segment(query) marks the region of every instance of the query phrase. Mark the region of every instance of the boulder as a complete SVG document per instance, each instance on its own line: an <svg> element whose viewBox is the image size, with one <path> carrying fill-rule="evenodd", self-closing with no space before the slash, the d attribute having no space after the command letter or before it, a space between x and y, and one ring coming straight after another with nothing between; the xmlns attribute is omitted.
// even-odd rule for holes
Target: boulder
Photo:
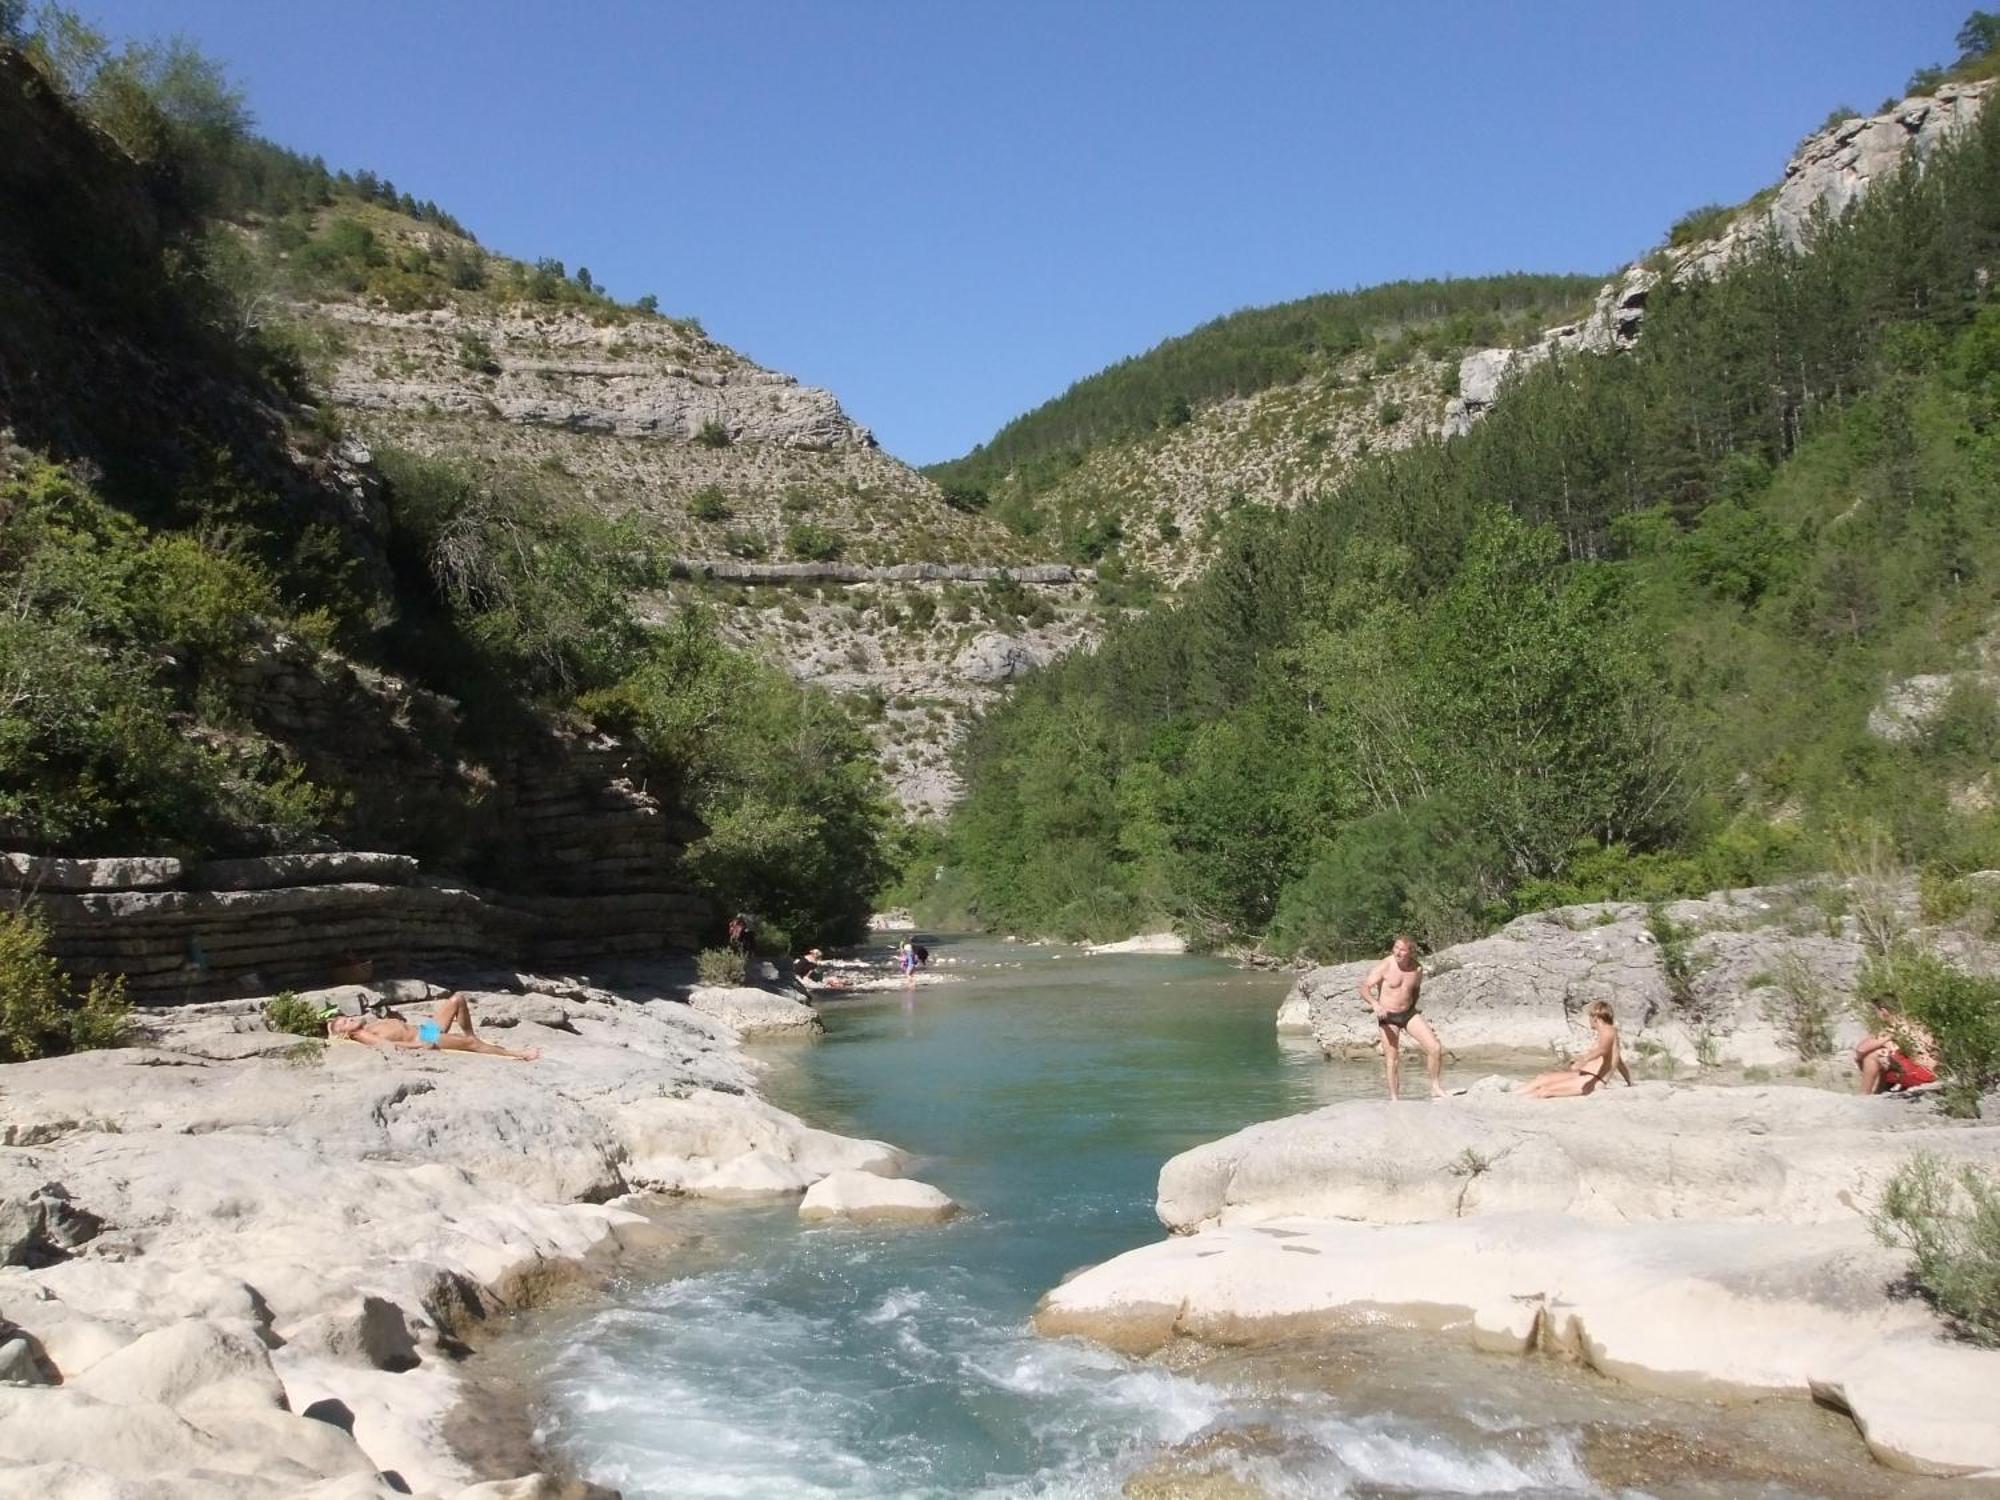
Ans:
<svg viewBox="0 0 2000 1500"><path fill-rule="evenodd" d="M619 1123L628 1154L626 1174L633 1181L658 1190L722 1197L798 1192L832 1172L847 1169L898 1176L907 1161L903 1153L881 1141L858 1141L815 1129L786 1112L750 1097L703 1089L680 1099L639 1099L622 1111Z"/></svg>
<svg viewBox="0 0 2000 1500"><path fill-rule="evenodd" d="M990 631L981 634L966 645L953 660L953 669L958 676L972 683L990 685L1012 681L1040 667L1043 661L1030 646L1017 638Z"/></svg>
<svg viewBox="0 0 2000 1500"><path fill-rule="evenodd" d="M1312 1008L1310 998L1303 989L1295 985L1280 1004L1276 1020L1276 1029L1280 1035L1309 1036L1313 1034Z"/></svg>
<svg viewBox="0 0 2000 1500"><path fill-rule="evenodd" d="M212 1387L225 1386L231 1402L245 1407L262 1406L284 1411L286 1403L284 1388L273 1369L268 1352L247 1325L224 1325L195 1318L159 1327L98 1362L67 1385L101 1400L124 1405L155 1403L175 1409L210 1393Z"/></svg>
<svg viewBox="0 0 2000 1500"><path fill-rule="evenodd" d="M339 1361L357 1363L392 1372L407 1370L419 1363L416 1337L402 1308L381 1296L363 1295L341 1306L303 1319L278 1331L287 1349L301 1353L308 1352Z"/></svg>
<svg viewBox="0 0 2000 1500"><path fill-rule="evenodd" d="M0 1176L0 1265L45 1265L64 1258L100 1233L102 1223L98 1216L75 1204L66 1188L56 1182L29 1182L37 1175L30 1167L24 1179L17 1167Z"/></svg>
<svg viewBox="0 0 2000 1500"><path fill-rule="evenodd" d="M824 1028L818 1013L798 996L750 987L697 986L689 993L688 1002L693 1010L721 1022L739 1037L812 1036Z"/></svg>
<svg viewBox="0 0 2000 1500"><path fill-rule="evenodd" d="M865 1172L846 1170L829 1174L807 1190L798 1211L804 1220L846 1219L859 1223L887 1222L936 1223L949 1219L959 1211L958 1205L946 1194L932 1186L909 1179L889 1179Z"/></svg>

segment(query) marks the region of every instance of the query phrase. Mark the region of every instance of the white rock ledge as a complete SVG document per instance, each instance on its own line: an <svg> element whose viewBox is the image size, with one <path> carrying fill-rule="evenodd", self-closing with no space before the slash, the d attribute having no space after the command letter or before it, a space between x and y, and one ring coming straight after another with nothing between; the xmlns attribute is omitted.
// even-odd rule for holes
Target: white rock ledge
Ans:
<svg viewBox="0 0 2000 1500"><path fill-rule="evenodd" d="M1944 1120L1926 1098L1862 1097L1803 1087L1620 1086L1580 1100L1528 1100L1491 1078L1438 1103L1357 1101L1251 1127L1171 1159L1160 1174L1158 1215L1180 1235L1086 1271L1045 1297L1036 1326L1145 1352L1177 1336L1237 1344L1381 1323L1466 1338L1486 1350L1565 1350L1606 1374L1658 1392L1709 1397L1784 1393L1849 1409L1878 1459L1904 1469L1951 1474L2000 1469L2000 1353L1956 1341L1924 1301L1897 1294L1909 1258L1875 1243L1865 1219L1889 1177L1918 1150L2000 1169L2000 1124Z"/></svg>
<svg viewBox="0 0 2000 1500"><path fill-rule="evenodd" d="M644 1190L722 1197L801 1192L831 1172L899 1173L905 1157L892 1146L821 1132L753 1095L757 1072L737 1043L747 1014L712 1018L648 985L621 996L580 981L550 979L472 995L482 1034L513 1049L540 1048L539 1061L307 1042L267 1031L252 1001L147 1013L145 1046L0 1067L0 1495L53 1500L361 1500L407 1492L488 1500L495 1494L586 1495L551 1482L498 1491L480 1485L444 1440L445 1417L463 1393L452 1352L487 1316L526 1304L610 1255L671 1244L671 1232L614 1200Z"/></svg>
<svg viewBox="0 0 2000 1500"><path fill-rule="evenodd" d="M1187 945L1185 937L1170 931L1138 935L1116 942L1088 946L1085 951L1091 954L1131 954L1178 955L1187 953Z"/></svg>
<svg viewBox="0 0 2000 1500"><path fill-rule="evenodd" d="M1755 1224L1588 1224L1557 1215L1530 1214L1389 1226L1292 1220L1219 1229L1134 1250L1068 1281L1044 1298L1035 1325L1045 1334L1075 1334L1133 1352L1149 1352L1178 1335L1220 1344L1252 1343L1359 1326L1396 1326L1461 1338L1484 1350L1564 1350L1606 1374L1651 1391L1708 1398L1781 1394L1818 1399L1849 1410L1874 1456L1895 1468L1946 1475L2000 1469L2000 1352L1947 1342L1923 1304L1882 1294L1904 1269L1903 1258L1879 1248L1858 1222L1789 1229L1778 1236Z"/></svg>
<svg viewBox="0 0 2000 1500"><path fill-rule="evenodd" d="M916 1223L940 1223L958 1214L959 1206L949 1196L933 1186L908 1179L889 1179L856 1170L830 1173L806 1191L798 1212L803 1220L847 1219L857 1223L893 1222Z"/></svg>

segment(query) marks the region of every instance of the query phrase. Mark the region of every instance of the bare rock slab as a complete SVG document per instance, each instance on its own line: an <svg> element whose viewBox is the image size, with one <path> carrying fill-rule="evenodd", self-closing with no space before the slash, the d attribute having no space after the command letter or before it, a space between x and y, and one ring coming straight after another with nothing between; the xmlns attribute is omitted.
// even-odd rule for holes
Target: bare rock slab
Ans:
<svg viewBox="0 0 2000 1500"><path fill-rule="evenodd" d="M1131 1351L1153 1350L1176 1336L1237 1345L1384 1324L1466 1341L1488 1350L1562 1349L1613 1378L1659 1393L1704 1398L1778 1394L1834 1400L1850 1409L1872 1452L1886 1464L1923 1473L1967 1473L2000 1466L2000 1353L1947 1342L1923 1304L1884 1298L1880 1288L1901 1271L1901 1258L1876 1246L1859 1223L1819 1225L1775 1235L1754 1224L1587 1224L1562 1216L1529 1214L1422 1224L1378 1225L1290 1220L1220 1229L1135 1250L1081 1274L1046 1296L1035 1320L1041 1333L1078 1335Z"/></svg>
<svg viewBox="0 0 2000 1500"><path fill-rule="evenodd" d="M1507 1091L1496 1082L1436 1103L1357 1101L1251 1127L1176 1156L1162 1169L1157 1207L1162 1222L1178 1232L1295 1217L1401 1223L1534 1211L1612 1222L1690 1218L1795 1224L1853 1221L1918 1148L1951 1158L2000 1163L2000 1124L1945 1120L1920 1099L1845 1095L1807 1087L1718 1087L1649 1083L1570 1100L1533 1100Z"/></svg>
<svg viewBox="0 0 2000 1500"><path fill-rule="evenodd" d="M807 1190L798 1212L804 1220L846 1219L858 1223L939 1223L959 1213L958 1204L936 1187L909 1179L889 1179L858 1171L833 1172Z"/></svg>

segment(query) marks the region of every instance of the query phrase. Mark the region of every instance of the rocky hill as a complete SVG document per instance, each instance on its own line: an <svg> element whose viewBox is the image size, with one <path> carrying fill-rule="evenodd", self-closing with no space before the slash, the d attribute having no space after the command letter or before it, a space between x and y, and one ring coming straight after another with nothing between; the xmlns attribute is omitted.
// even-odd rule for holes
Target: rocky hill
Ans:
<svg viewBox="0 0 2000 1500"><path fill-rule="evenodd" d="M1839 117L1801 142L1777 183L1739 206L1698 209L1676 224L1664 244L1618 272L1591 295L1587 278L1534 278L1513 298L1473 295L1480 311L1510 318L1506 341L1470 348L1443 295L1438 306L1370 325L1365 348L1342 353L1325 349L1323 329L1302 320L1289 329L1302 374L1203 401L1184 357L1176 369L1168 354L1230 325L1228 318L1092 378L1131 380L1133 368L1160 365L1157 375L1187 406L1167 416L1085 436L1065 450L1037 429L1060 427L1064 409L1090 381L1016 422L983 450L930 471L944 482L985 484L997 507L1029 505L1049 529L1175 586L1189 581L1212 557L1231 514L1249 503L1288 510L1331 488L1356 458L1466 431L1495 400L1504 378L1556 353L1617 351L1638 336L1648 294L1659 281L1712 276L1772 233L1789 246L1801 245L1821 215L1836 216L1912 155L1922 160L1976 116L1994 84L1949 81L1890 105L1876 115ZM1541 327L1519 321L1534 294L1570 314ZM1284 315L1282 306L1236 317Z"/></svg>
<svg viewBox="0 0 2000 1500"><path fill-rule="evenodd" d="M947 504L937 484L887 454L830 393L761 367L705 335L698 323L615 302L581 279L490 254L455 229L339 190L305 213L253 219L241 227L263 298L292 326L316 386L371 448L446 460L488 484L532 491L559 508L619 522L677 578L643 603L655 620L698 601L715 610L726 635L810 682L862 702L891 784L908 810L936 813L956 795L948 755L968 714L989 702L1005 680L1094 636L1100 616L1088 573L1048 566L1049 548L984 516Z"/></svg>
<svg viewBox="0 0 2000 1500"><path fill-rule="evenodd" d="M1911 95L1872 116L1839 116L1804 140L1787 163L1781 180L1740 205L1700 208L1676 223L1666 244L1621 271L1598 292L1587 318L1549 328L1533 342L1473 351L1462 360L1440 429L1445 436L1463 433L1493 404L1506 377L1556 354L1616 352L1639 337L1648 297L1660 284L1712 278L1768 241L1793 249L1806 248L1819 227L1835 219L1911 159L1923 161L1977 119L1994 86L1992 79L1938 85L1934 93Z"/></svg>
<svg viewBox="0 0 2000 1500"><path fill-rule="evenodd" d="M1395 283L1230 314L1080 381L1065 394L1014 420L972 454L928 470L952 494L989 508L1019 530L1051 537L1066 556L1170 587L1189 581L1213 556L1233 514L1251 506L1290 509L1327 489L1358 457L1407 445L1434 430L1452 393L1461 354L1499 337L1532 341L1552 316L1582 315L1595 277L1513 275L1450 281Z"/></svg>

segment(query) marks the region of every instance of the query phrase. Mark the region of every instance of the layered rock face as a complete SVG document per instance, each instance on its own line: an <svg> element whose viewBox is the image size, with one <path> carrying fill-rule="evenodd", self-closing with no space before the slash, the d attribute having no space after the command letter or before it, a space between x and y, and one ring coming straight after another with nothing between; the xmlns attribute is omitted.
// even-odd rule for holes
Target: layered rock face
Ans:
<svg viewBox="0 0 2000 1500"><path fill-rule="evenodd" d="M266 1030L253 1003L193 1007L148 1020L148 1041L129 1049L10 1066L0 1108L0 1493L56 1500L117 1494L174 1500L334 1500L408 1493L489 1496L443 1438L445 1419L462 1392L455 1360L483 1323L620 1253L671 1254L675 1241L623 1194L655 1190L726 1198L797 1193L831 1173L898 1173L905 1158L894 1147L823 1133L757 1099L733 1027L682 1004L673 972L633 969L614 992L574 980L495 975L470 990L481 1034L514 1049L540 1048L539 1061L305 1041ZM400 985L316 995L354 1006ZM524 1494L580 1494L540 1480Z"/></svg>
<svg viewBox="0 0 2000 1500"><path fill-rule="evenodd" d="M145 1003L207 999L323 982L343 974L473 965L612 960L696 949L714 936L717 920L710 902L690 885L680 856L698 828L647 790L627 748L604 736L520 747L515 768L493 793L492 836L482 861L493 887L427 872L413 857L352 851L187 864L175 859L69 860L0 856L0 888L36 905L49 923L52 954L74 974L123 973L132 998Z"/></svg>
<svg viewBox="0 0 2000 1500"><path fill-rule="evenodd" d="M1660 281L1714 276L1770 235L1788 247L1799 248L1820 217L1835 218L1910 160L1923 161L1976 118L1993 89L1992 81L1942 86L1935 95L1910 97L1883 114L1846 120L1807 137L1787 163L1782 181L1768 196L1761 195L1734 216L1719 236L1686 246L1666 248L1623 271L1602 289L1588 318L1547 330L1540 339L1523 347L1480 350L1465 357L1460 366L1459 394L1447 404L1440 430L1447 436L1463 433L1497 400L1505 378L1559 353L1607 353L1630 345L1640 335L1648 293Z"/></svg>
<svg viewBox="0 0 2000 1500"><path fill-rule="evenodd" d="M751 363L685 327L666 320L639 318L604 325L581 314L521 307L478 313L459 308L404 312L337 302L319 310L345 337L346 352L334 372L328 392L337 403L363 412L481 413L504 422L624 437L691 442L709 428L729 440L815 452L875 449L874 436L845 415L832 393Z"/></svg>
<svg viewBox="0 0 2000 1500"><path fill-rule="evenodd" d="M470 292L434 309L403 311L341 299L297 304L291 310L324 352L323 387L368 442L442 459L587 512L639 521L639 534L686 581L640 603L643 613L663 620L695 599L714 610L730 638L816 686L897 706L870 719L892 789L912 813L941 813L958 795L948 755L969 716L992 701L999 686L956 670L954 660L980 626L952 613L960 595L1021 583L1052 605L1029 649L1038 663L1095 637L1089 572L1053 562L1048 542L1021 538L993 519L949 507L935 484L883 452L828 392L759 366L683 322L605 305L586 312ZM384 243L446 250L458 244L442 232L372 208L357 210ZM800 550L807 530L839 560Z"/></svg>

